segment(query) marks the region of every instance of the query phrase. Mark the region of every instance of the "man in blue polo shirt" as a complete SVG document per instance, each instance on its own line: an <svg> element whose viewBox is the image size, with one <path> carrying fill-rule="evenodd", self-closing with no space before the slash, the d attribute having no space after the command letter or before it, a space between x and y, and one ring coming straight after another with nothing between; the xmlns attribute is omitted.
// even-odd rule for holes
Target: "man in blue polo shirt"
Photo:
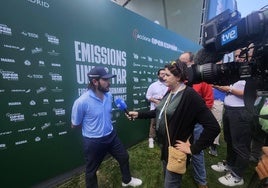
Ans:
<svg viewBox="0 0 268 188"><path fill-rule="evenodd" d="M96 173L99 167L107 153L110 153L119 163L122 176L122 187L130 186L135 187L141 185L142 181L139 179L132 177L129 168L129 156L127 151L119 139L113 127L111 118L113 97L109 91L110 83L109 79L115 77L116 75L109 74L104 67L94 67L88 74L89 81L88 90L75 101L73 105L71 119L72 127L82 127L82 131L84 148L84 152L86 164L86 171L85 175L87 188L98 188L97 176Z"/></svg>

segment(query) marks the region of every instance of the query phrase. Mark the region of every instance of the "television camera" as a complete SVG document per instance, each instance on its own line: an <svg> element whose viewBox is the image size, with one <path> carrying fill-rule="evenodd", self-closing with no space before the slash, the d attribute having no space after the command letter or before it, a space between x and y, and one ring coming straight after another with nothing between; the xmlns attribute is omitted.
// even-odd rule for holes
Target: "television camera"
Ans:
<svg viewBox="0 0 268 188"><path fill-rule="evenodd" d="M253 112L254 110L254 104L257 97L262 96L268 96L268 5L258 11L254 11L242 19L239 11L233 11L227 10L207 22L203 27L202 46L204 47L196 53L195 64L190 68L189 79L190 84L199 83L203 81L213 84L220 85L228 85L240 80L246 80L246 83L244 96L245 106ZM223 56L238 49L242 49L240 56L245 57L245 62L242 63L233 61L225 63L216 63L222 60ZM250 50L254 50L252 56L247 55ZM263 118L268 119L268 115L262 115Z"/></svg>

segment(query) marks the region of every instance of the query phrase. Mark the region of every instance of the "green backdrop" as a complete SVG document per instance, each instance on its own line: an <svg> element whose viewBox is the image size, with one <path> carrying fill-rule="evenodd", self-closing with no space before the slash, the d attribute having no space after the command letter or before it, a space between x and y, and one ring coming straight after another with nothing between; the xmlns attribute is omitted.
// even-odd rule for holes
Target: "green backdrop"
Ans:
<svg viewBox="0 0 268 188"><path fill-rule="evenodd" d="M70 129L70 113L73 102L86 88L88 81L86 75L91 68L97 65L104 66L117 77L112 79L111 91L115 98L119 97L125 99L129 109L142 110L148 110L148 103L145 98L147 88L156 78L156 71L168 62L177 58L182 51L197 51L199 46L190 41L155 24L107 0L20 0L3 0L0 4L0 106L1 123L0 128L0 162L1 170L0 187L29 187L50 179L80 166L84 164L83 158L80 129ZM121 111L114 107L113 112L113 123L121 139L127 147L147 138L149 127L149 120L129 122Z"/></svg>

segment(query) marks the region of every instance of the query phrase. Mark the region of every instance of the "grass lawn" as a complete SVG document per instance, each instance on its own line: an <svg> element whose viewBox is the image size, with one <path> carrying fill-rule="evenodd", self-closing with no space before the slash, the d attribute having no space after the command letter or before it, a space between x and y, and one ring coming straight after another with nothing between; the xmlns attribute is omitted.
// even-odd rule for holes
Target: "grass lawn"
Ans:
<svg viewBox="0 0 268 188"><path fill-rule="evenodd" d="M143 183L142 188L159 188L163 187L163 175L162 168L160 160L160 152L159 148L155 144L155 148L151 149L148 148L148 143L147 139L128 149L130 157L130 165L131 171L133 176L142 179ZM98 179L100 188L116 188L121 187L121 176L118 164L113 158L109 158L103 162L98 172ZM218 182L218 178L225 174L216 172L211 170L210 166L224 159L225 157L226 146L221 137L221 144L218 148L218 157L214 157L209 155L207 150L205 150L205 156L207 175L207 179L209 188L227 188L219 183ZM85 188L84 172L80 172L82 173L76 175L62 184L56 187L63 188ZM186 173L183 177L183 181L182 188L196 188L197 186L193 180L191 164L188 168ZM250 180L254 173L255 164L250 164L245 176L245 184L242 186L237 186L237 188L256 188L248 185Z"/></svg>

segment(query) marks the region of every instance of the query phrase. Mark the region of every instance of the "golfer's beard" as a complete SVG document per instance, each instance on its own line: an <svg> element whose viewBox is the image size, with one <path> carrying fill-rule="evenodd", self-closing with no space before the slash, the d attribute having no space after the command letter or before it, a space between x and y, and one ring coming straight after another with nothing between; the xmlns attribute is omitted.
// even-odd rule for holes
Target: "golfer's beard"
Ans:
<svg viewBox="0 0 268 188"><path fill-rule="evenodd" d="M98 85L98 90L104 93L108 92L109 90L110 85L110 84L106 86L108 87L103 87L100 85Z"/></svg>

